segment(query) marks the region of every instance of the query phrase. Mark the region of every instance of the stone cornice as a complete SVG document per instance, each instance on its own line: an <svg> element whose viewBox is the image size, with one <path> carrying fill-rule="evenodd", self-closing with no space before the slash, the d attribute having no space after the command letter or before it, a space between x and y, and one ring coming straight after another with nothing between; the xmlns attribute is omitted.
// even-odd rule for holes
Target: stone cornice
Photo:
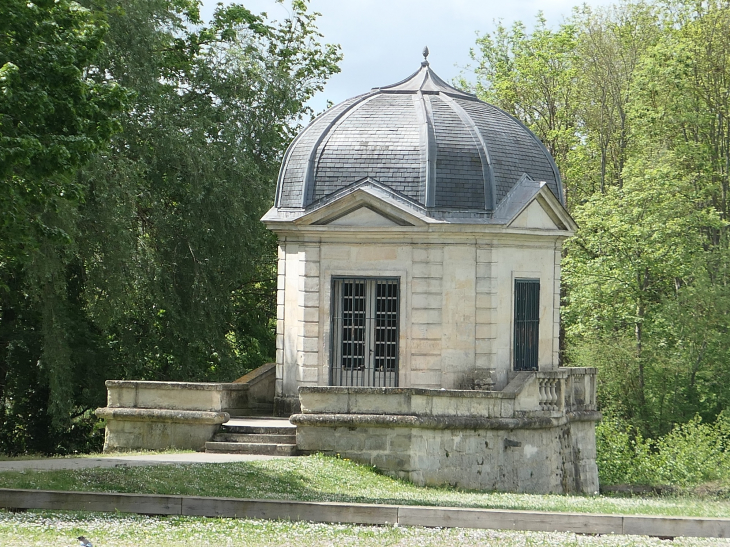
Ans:
<svg viewBox="0 0 730 547"><path fill-rule="evenodd" d="M230 417L229 413L224 412L191 411L179 410L132 408L110 408L106 407L96 409L95 413L97 417L108 420L115 420L145 422L181 423L188 424L210 424L212 425L221 424L229 421Z"/></svg>
<svg viewBox="0 0 730 547"><path fill-rule="evenodd" d="M540 429L563 426L571 422L587 421L592 422L600 421L602 414L597 411L575 411L556 417L546 413L534 412L542 415L508 418L491 418L468 416L425 416L381 414L296 414L290 417L290 422L298 426L323 427L394 427L444 430L449 429L475 430L480 429L506 430L521 429Z"/></svg>

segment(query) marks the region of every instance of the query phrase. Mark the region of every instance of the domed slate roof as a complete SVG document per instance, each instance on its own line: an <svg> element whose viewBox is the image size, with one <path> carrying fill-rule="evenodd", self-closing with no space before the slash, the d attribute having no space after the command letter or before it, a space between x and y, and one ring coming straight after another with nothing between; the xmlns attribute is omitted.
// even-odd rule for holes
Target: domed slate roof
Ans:
<svg viewBox="0 0 730 547"><path fill-rule="evenodd" d="M521 123L503 111L449 85L437 76L425 60L418 71L403 81L393 85L374 89L330 108L300 133L287 150L279 176L275 206L280 209L301 209L366 178L373 179L433 212L481 213L492 212L525 175L533 180L546 182L553 194L563 203L562 185L558 170L548 151L534 134Z"/></svg>

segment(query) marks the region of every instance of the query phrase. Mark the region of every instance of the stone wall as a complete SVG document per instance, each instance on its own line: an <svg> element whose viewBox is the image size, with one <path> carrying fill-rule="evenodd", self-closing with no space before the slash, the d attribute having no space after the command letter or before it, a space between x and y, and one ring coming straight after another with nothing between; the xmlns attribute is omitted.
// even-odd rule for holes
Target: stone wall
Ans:
<svg viewBox="0 0 730 547"><path fill-rule="evenodd" d="M515 277L540 279L540 340L538 362L540 370L551 370L557 366L559 316L560 236L492 235L458 232L459 227L451 227L448 233L418 233L411 227L390 226L387 233L377 229L358 228L356 232L340 226L339 241L325 239L333 234L323 231L315 238L287 236L280 238L278 274L277 327L277 415L297 411L299 386L328 386L331 342L331 289L333 276L396 277L400 279L399 385L405 387L460 389L471 388L474 377L491 376L499 390L507 384L512 363L513 299Z"/></svg>
<svg viewBox="0 0 730 547"><path fill-rule="evenodd" d="M601 416L595 409L595 369L560 369L547 372L524 372L516 374L503 391L442 390L403 388L354 388L322 387L300 388L302 413L292 416L291 421L297 425L297 442L299 451L335 454L377 467L387 474L409 480L420 485L449 485L471 489L541 493L594 493L599 490L595 457L595 423Z"/></svg>
<svg viewBox="0 0 730 547"><path fill-rule="evenodd" d="M227 407L227 411L233 416L254 415L264 415L271 416L273 412L273 406L275 394L276 374L276 363L268 363L261 366L238 379L233 382L235 384L244 384L248 386L246 400L240 402L244 402L246 406L242 408L237 408Z"/></svg>
<svg viewBox="0 0 730 547"><path fill-rule="evenodd" d="M106 420L104 452L127 450L157 450L173 448L199 450L214 436L222 424L229 420L231 411L247 407L249 385L242 383L199 383L108 380L106 384L108 395L107 407L96 409L96 415Z"/></svg>
<svg viewBox="0 0 730 547"><path fill-rule="evenodd" d="M229 414L224 412L180 411L160 409L110 408L98 408L95 415L106 420L104 452L136 450L164 450L172 448L194 450L202 450L218 431L221 424L229 421Z"/></svg>
<svg viewBox="0 0 730 547"><path fill-rule="evenodd" d="M230 409L243 408L247 407L249 386L243 383L209 383L109 380L105 383L108 393L108 408L117 408L162 409L226 412Z"/></svg>

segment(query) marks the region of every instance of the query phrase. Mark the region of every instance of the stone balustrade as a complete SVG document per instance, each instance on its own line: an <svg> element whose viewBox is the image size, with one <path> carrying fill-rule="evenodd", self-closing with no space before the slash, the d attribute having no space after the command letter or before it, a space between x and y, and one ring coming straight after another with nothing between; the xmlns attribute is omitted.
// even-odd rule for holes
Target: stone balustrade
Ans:
<svg viewBox="0 0 730 547"><path fill-rule="evenodd" d="M596 411L596 368L561 368L552 371L540 371L535 373L538 385L539 399L539 410L549 412Z"/></svg>
<svg viewBox="0 0 730 547"><path fill-rule="evenodd" d="M133 450L141 449L154 450L173 448L200 450L218 431L221 425L229 420L230 416L256 414L271 412L273 405L275 374L275 363L264 365L231 383L162 382L151 381L108 380L106 384L108 394L107 407L96 409L96 415L106 420L106 429L104 451Z"/></svg>
<svg viewBox="0 0 730 547"><path fill-rule="evenodd" d="M301 414L292 415L291 422L297 425L297 446L302 453L321 452L335 454L378 467L385 473L421 484L438 485L449 484L466 488L541 493L594 493L599 489L595 457L595 423L601 416L595 409L595 369L561 369L550 371L515 373L505 389L497 391L402 388L300 387Z"/></svg>
<svg viewBox="0 0 730 547"><path fill-rule="evenodd" d="M410 388L327 387L321 386L300 388L299 393L302 414L408 415L421 417L440 416L486 418L515 418L560 416L567 412L595 411L595 368L562 368L554 371L516 372L508 385L502 391L457 390Z"/></svg>

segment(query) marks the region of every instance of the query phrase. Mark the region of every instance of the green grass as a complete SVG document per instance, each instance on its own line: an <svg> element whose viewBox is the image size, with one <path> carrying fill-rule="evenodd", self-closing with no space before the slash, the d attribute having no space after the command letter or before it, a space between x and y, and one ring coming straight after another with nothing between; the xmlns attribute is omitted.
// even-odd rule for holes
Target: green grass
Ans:
<svg viewBox="0 0 730 547"><path fill-rule="evenodd" d="M97 547L137 547L141 545L148 547L253 546L257 547L280 546L354 546L451 547L455 545L517 547L557 546L580 547L658 547L667 545L667 541L639 536L579 536L569 533L552 533L386 526L363 526L298 522L177 517L152 517L91 513L44 512L11 513L0 511L0 546L46 547L50 545L69 546L77 545L76 536L84 535ZM707 547L730 544L728 539L677 538L670 544L677 547Z"/></svg>
<svg viewBox="0 0 730 547"><path fill-rule="evenodd" d="M685 496L663 497L628 497L537 495L472 492L466 492L448 488L423 488L378 474L373 468L344 460L317 455L308 457L216 464L183 464L117 468L95 468L79 470L0 472L0 487L59 490L190 495L266 499L283 499L413 505L472 507L566 512L684 516L730 517L730 500Z"/></svg>

